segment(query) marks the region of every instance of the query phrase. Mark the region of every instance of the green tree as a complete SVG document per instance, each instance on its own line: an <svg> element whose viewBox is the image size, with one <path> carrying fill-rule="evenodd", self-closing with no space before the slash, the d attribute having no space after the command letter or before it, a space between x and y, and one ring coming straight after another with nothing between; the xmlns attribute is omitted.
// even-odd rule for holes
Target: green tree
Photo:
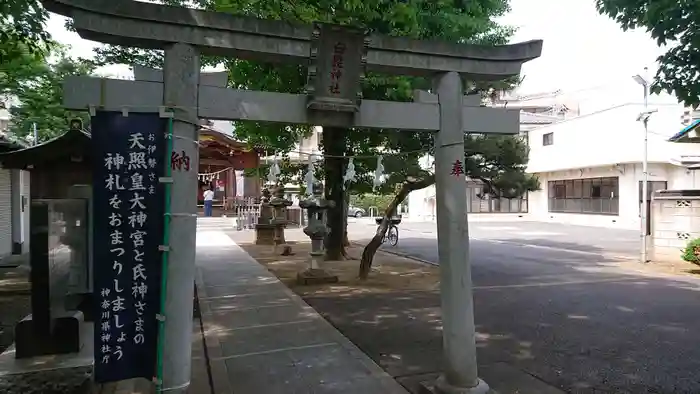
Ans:
<svg viewBox="0 0 700 394"><path fill-rule="evenodd" d="M86 114L76 114L65 110L63 106L63 90L62 83L66 77L74 75L90 75L94 70L94 65L90 62L81 59L77 60L70 58L62 47L54 46L49 60L41 59L29 55L22 58L17 58L6 71L7 77L0 76L0 92L18 105L10 107L11 119L10 132L19 137L24 137L30 134L35 123L36 125L40 142L57 136L68 130L68 122L72 117L81 116L86 126L89 120Z"/></svg>
<svg viewBox="0 0 700 394"><path fill-rule="evenodd" d="M700 3L694 0L596 0L596 5L599 12L615 20L626 31L630 29L645 28L656 41L659 46L669 45L668 51L658 58L659 66L652 88L653 93L664 91L676 95L679 100L690 106L700 106Z"/></svg>
<svg viewBox="0 0 700 394"><path fill-rule="evenodd" d="M370 208L374 208L378 210L384 210L388 207L392 200L392 195L387 195L375 194L371 194L358 194L350 196L349 202L352 206L364 209L367 214L371 213L370 212Z"/></svg>
<svg viewBox="0 0 700 394"><path fill-rule="evenodd" d="M51 44L50 35L45 31L44 26L49 15L37 0L1 0L0 5L0 66L1 75L5 66L27 56L43 58Z"/></svg>
<svg viewBox="0 0 700 394"><path fill-rule="evenodd" d="M279 0L263 2L244 0L213 0L197 2L200 7L211 10L261 18L303 22L322 21L365 28L377 33L422 39L435 38L462 43L505 44L512 32L511 28L497 24L494 19L508 11L508 0L481 0L469 2L457 2L451 0L331 0L322 2L309 0ZM329 225L331 232L327 244L327 259L338 259L343 253L343 236L346 222L344 208L348 190L343 191L341 180L347 164L341 156L352 155L367 157L379 155L381 149L398 155L386 154L383 165L389 178L378 192L384 194L393 193L407 185L407 190L431 182L431 175L421 170L418 159L432 148L431 134L397 130L349 130L326 127L323 132L323 150L326 155L321 175L325 178L326 197L336 202L336 208L329 212ZM282 65L231 59L204 58L203 64L223 63L229 71L231 85L236 88L291 93L302 93L307 80L307 70L305 65ZM290 151L299 138L309 133L310 128L266 123L236 122L235 134L238 139L256 145L262 145L279 154ZM485 156L468 152L467 169L470 175L487 180L493 193L501 194L521 187L506 185L509 181L519 181L517 171L523 179L522 169L509 164L519 160L512 160L503 165L498 155ZM422 78L391 76L369 73L362 88L364 98L378 100L411 101L413 89L429 89L430 82ZM123 63L162 67L162 52L116 47L107 47L98 51L97 58L101 64ZM366 193L371 191L371 175L377 159L360 158L354 161L359 180L351 185L353 192ZM502 139L469 137L469 143L473 142L482 151L494 152L508 144ZM468 83L468 90L492 93L494 88L508 88L518 81L511 80L495 84ZM299 168L295 166L282 166L299 175ZM510 139L512 146L523 146L519 140ZM388 211L396 208L390 204ZM511 171L502 172L507 166Z"/></svg>
<svg viewBox="0 0 700 394"><path fill-rule="evenodd" d="M490 196L497 199L504 198L509 199L521 197L525 192L538 190L540 186L537 178L525 173L525 169L528 159L529 150L525 140L521 137L494 135L466 135L465 140L465 153L464 170L469 178L482 181L484 185L483 197ZM431 186L435 183L435 178L433 173L429 171L421 171L407 176L400 184L395 184L396 192L391 202L385 209L382 222L378 228L375 235L362 252L359 274L360 279L366 279L370 271L374 255L382 243L382 239L388 230L389 220L395 213L397 206L406 199L411 192Z"/></svg>

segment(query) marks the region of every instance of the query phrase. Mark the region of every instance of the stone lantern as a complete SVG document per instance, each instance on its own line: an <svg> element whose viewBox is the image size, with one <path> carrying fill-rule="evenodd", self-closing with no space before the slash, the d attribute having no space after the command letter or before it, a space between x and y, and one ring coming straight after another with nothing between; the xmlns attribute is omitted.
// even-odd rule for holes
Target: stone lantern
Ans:
<svg viewBox="0 0 700 394"><path fill-rule="evenodd" d="M266 187L262 191L261 201L259 207L259 216L256 224L255 225L256 236L255 243L257 245L274 245L275 230L275 226L271 223L273 214L273 210L270 204L271 193Z"/></svg>
<svg viewBox="0 0 700 394"><path fill-rule="evenodd" d="M304 285L328 283L336 283L338 278L320 267L319 260L324 254L324 238L327 232L324 216L328 208L334 207L334 202L325 200L322 196L322 185L319 183L314 183L311 196L299 203L300 207L307 210L308 224L302 231L311 239L310 263L308 268L297 275L297 282Z"/></svg>
<svg viewBox="0 0 700 394"><path fill-rule="evenodd" d="M287 207L293 203L285 198L284 197L285 188L281 185L275 189L274 198L271 199L269 203L272 209L272 218L270 222L274 227L274 231L273 242L276 248L279 245L286 243L284 231L288 223L287 216Z"/></svg>

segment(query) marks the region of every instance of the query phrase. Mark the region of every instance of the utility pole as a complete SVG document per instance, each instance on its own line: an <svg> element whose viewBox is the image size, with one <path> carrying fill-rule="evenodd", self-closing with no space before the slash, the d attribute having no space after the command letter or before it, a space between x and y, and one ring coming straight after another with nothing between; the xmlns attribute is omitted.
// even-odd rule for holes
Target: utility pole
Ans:
<svg viewBox="0 0 700 394"><path fill-rule="evenodd" d="M648 106L648 100L650 89L649 81L647 77L648 71L648 67L644 67L645 76L637 75L632 78L644 88L644 95L643 110L637 120L642 120L644 127L643 154L642 165L643 179L642 190L641 223L640 235L641 237L641 245L640 262L644 264L648 262L648 250L647 246L648 236L647 232L648 226L648 180L649 176L648 171L648 123L650 115L656 111L649 111Z"/></svg>
<svg viewBox="0 0 700 394"><path fill-rule="evenodd" d="M33 140L32 145L37 145L38 143L38 132L36 123L33 123Z"/></svg>
<svg viewBox="0 0 700 394"><path fill-rule="evenodd" d="M643 157L642 169L643 173L642 198L642 240L641 262L644 264L648 261L647 255L648 225L648 203L648 180L649 176L648 171L648 125L649 117L648 115L643 118L644 130ZM644 88L644 112L648 111L649 84L647 78ZM645 74L647 74L647 67L645 67Z"/></svg>

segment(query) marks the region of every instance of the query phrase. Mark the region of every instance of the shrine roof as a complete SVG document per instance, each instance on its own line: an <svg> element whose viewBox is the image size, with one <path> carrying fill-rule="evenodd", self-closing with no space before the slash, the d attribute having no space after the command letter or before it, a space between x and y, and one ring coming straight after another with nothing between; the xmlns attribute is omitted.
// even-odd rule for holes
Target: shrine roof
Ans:
<svg viewBox="0 0 700 394"><path fill-rule="evenodd" d="M230 136L206 126L201 126L199 134L199 167L209 172L212 168L217 169L233 168L238 170L257 167L259 162L259 149L250 147L246 144L235 140Z"/></svg>
<svg viewBox="0 0 700 394"><path fill-rule="evenodd" d="M90 143L91 137L89 133L81 130L69 130L59 136L40 144L2 153L0 153L0 164L5 168L24 169L37 164L68 158L75 154L90 157Z"/></svg>
<svg viewBox="0 0 700 394"><path fill-rule="evenodd" d="M210 127L206 126L201 126L199 132L199 138L200 142L214 142L232 147L239 148L244 148L245 144L235 140L231 137L224 133L218 131Z"/></svg>
<svg viewBox="0 0 700 394"><path fill-rule="evenodd" d="M0 153L8 152L18 150L24 148L25 146L16 141L12 141L6 134L0 132Z"/></svg>
<svg viewBox="0 0 700 394"><path fill-rule="evenodd" d="M236 140L226 134L207 126L202 126L199 131L199 140L201 149L216 145L227 148L234 151L243 152L257 151L257 149L250 147L245 143Z"/></svg>

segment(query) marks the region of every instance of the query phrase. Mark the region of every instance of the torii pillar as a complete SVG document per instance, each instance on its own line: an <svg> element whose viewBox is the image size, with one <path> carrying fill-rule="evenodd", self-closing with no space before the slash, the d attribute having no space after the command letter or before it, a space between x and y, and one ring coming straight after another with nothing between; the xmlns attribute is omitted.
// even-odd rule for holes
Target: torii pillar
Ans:
<svg viewBox="0 0 700 394"><path fill-rule="evenodd" d="M438 257L440 264L440 285L443 333L443 345L444 371L435 383L436 392L444 394L484 394L489 392L489 386L478 378L476 351L472 288L471 267L469 256L469 244L465 171L452 171L459 165L463 170L464 160L464 132L462 112L463 100L463 89L460 76L455 71L435 76L433 83L433 91L438 95L440 127L435 139L435 170L436 188Z"/></svg>

